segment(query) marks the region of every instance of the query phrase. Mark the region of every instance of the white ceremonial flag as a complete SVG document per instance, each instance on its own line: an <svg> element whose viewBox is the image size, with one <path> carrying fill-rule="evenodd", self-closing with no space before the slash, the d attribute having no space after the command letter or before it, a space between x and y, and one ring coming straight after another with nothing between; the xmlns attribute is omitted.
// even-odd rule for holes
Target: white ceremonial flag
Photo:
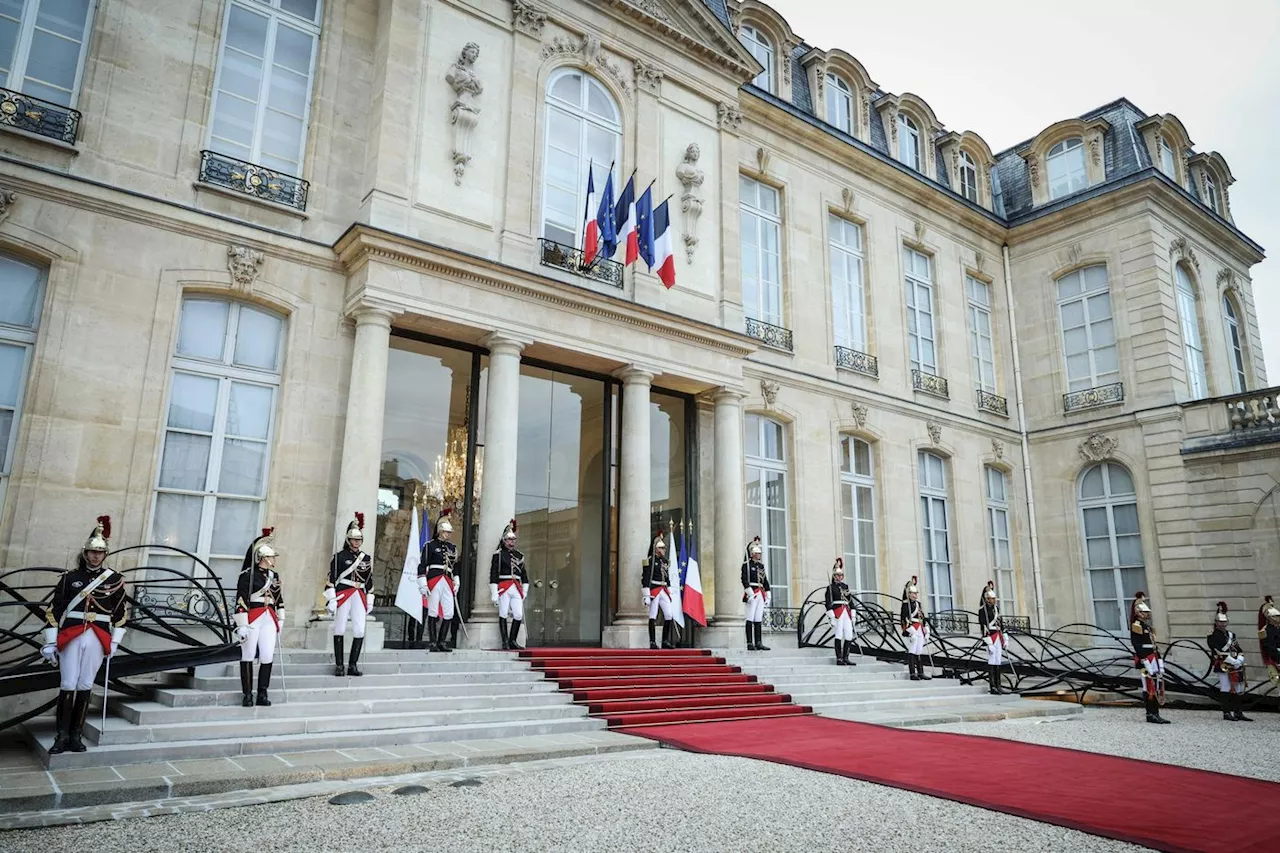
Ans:
<svg viewBox="0 0 1280 853"><path fill-rule="evenodd" d="M671 566L674 570L673 575L668 588L671 594L673 606L674 620L679 626L684 627L684 617L681 585L680 581L681 569L676 547L673 525L669 530L667 541L667 553L669 557Z"/></svg>
<svg viewBox="0 0 1280 853"><path fill-rule="evenodd" d="M422 599L417 582L417 574L421 559L419 540L420 535L418 518L419 512L415 506L412 511L407 550L395 601L395 605L421 624L423 617Z"/></svg>

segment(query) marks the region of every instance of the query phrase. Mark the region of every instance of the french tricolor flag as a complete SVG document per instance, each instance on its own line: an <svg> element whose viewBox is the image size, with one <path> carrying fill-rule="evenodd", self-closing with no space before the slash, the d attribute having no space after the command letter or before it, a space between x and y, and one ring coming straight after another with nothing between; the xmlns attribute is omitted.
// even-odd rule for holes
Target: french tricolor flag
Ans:
<svg viewBox="0 0 1280 853"><path fill-rule="evenodd" d="M653 219L654 249L654 266L660 279L668 290L675 285L675 267L669 216L668 201L664 201L655 209Z"/></svg>
<svg viewBox="0 0 1280 853"><path fill-rule="evenodd" d="M699 566L692 544L690 544L683 535L681 539L682 552L680 561L683 577L682 609L684 614L700 625L706 627L706 615Z"/></svg>
<svg viewBox="0 0 1280 853"><path fill-rule="evenodd" d="M637 227L635 196L635 178L633 174L620 195L615 210L615 217L617 240L624 248L624 266L634 263L639 256L639 235Z"/></svg>
<svg viewBox="0 0 1280 853"><path fill-rule="evenodd" d="M587 191L584 212L584 232L583 259L584 265L589 264L595 259L600 247L600 232L593 210L595 206L595 191L593 177L593 164L589 166Z"/></svg>

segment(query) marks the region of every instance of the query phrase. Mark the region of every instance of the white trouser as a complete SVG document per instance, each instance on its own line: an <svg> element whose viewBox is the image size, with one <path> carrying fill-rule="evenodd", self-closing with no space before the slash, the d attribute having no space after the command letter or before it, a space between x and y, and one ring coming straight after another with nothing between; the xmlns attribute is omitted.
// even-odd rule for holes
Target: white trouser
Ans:
<svg viewBox="0 0 1280 853"><path fill-rule="evenodd" d="M655 596L651 596L649 607L649 619L656 619L658 613L660 610L665 620L670 620L674 618L673 602L669 593L664 589Z"/></svg>
<svg viewBox="0 0 1280 853"><path fill-rule="evenodd" d="M351 621L354 638L361 638L365 637L367 609L359 593L358 591L347 598L335 611L333 632L336 637L345 635L349 617Z"/></svg>
<svg viewBox="0 0 1280 853"><path fill-rule="evenodd" d="M428 616L434 618L441 617L446 621L451 621L454 615L455 603L455 596L454 589L447 577L443 577L429 590L428 599Z"/></svg>
<svg viewBox="0 0 1280 853"><path fill-rule="evenodd" d="M258 617L248 627L249 632L248 636L242 645L242 662L251 662L256 655L260 663L269 664L273 662L277 632L276 622L270 611L264 609Z"/></svg>
<svg viewBox="0 0 1280 853"><path fill-rule="evenodd" d="M993 639L991 635L987 635L983 640L987 644L988 660L988 665L1001 666L1003 663L1003 651L1004 645L1001 639L998 635Z"/></svg>
<svg viewBox="0 0 1280 853"><path fill-rule="evenodd" d="M766 605L765 593L758 588L748 588L748 596L745 607L745 620L749 622L763 622L763 612Z"/></svg>
<svg viewBox="0 0 1280 853"><path fill-rule="evenodd" d="M847 609L842 615L834 620L834 639L838 641L852 641L854 638L854 621L852 612Z"/></svg>
<svg viewBox="0 0 1280 853"><path fill-rule="evenodd" d="M498 610L499 618L505 619L510 618L517 621L523 621L524 600L518 583L513 583L498 595Z"/></svg>
<svg viewBox="0 0 1280 853"><path fill-rule="evenodd" d="M1164 671L1164 662L1162 658L1156 658L1147 658L1142 660L1142 674L1144 691L1149 695L1155 695L1157 688L1157 682L1158 678Z"/></svg>
<svg viewBox="0 0 1280 853"><path fill-rule="evenodd" d="M104 651L97 635L93 630L88 630L71 640L59 653L60 689L64 691L90 691L97 673L104 659Z"/></svg>
<svg viewBox="0 0 1280 853"><path fill-rule="evenodd" d="M906 646L909 654L919 655L924 653L924 649L927 638L927 627L923 626L909 625Z"/></svg>
<svg viewBox="0 0 1280 853"><path fill-rule="evenodd" d="M1225 672L1220 672L1218 675L1219 690L1223 693L1228 693L1233 692L1229 674Z"/></svg>

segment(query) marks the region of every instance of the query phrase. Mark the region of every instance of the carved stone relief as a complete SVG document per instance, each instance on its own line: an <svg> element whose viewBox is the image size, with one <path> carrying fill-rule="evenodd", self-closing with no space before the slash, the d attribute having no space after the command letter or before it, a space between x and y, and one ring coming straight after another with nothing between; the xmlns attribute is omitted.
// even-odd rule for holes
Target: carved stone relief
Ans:
<svg viewBox="0 0 1280 853"><path fill-rule="evenodd" d="M997 460L1003 460L1004 456L1004 444L998 439L992 438L991 443L992 453Z"/></svg>
<svg viewBox="0 0 1280 853"><path fill-rule="evenodd" d="M740 129L743 119L740 109L735 105L721 102L717 107L717 121L720 128L725 130L736 131Z"/></svg>
<svg viewBox="0 0 1280 853"><path fill-rule="evenodd" d="M252 291L253 284L259 275L265 258L262 252L244 246L230 245L227 252L228 258L227 266L231 275L233 288L244 295L249 295Z"/></svg>
<svg viewBox="0 0 1280 853"><path fill-rule="evenodd" d="M557 36L543 46L541 53L543 60L556 56L565 56L579 59L588 70L599 70L608 74L618 85L624 93L629 95L633 85L619 65L608 56L599 39L591 34L575 37Z"/></svg>
<svg viewBox="0 0 1280 853"><path fill-rule="evenodd" d="M1097 462L1112 457L1118 445L1117 441L1113 438L1099 433L1092 434L1079 445L1078 452L1085 461Z"/></svg>
<svg viewBox="0 0 1280 853"><path fill-rule="evenodd" d="M1190 245L1186 238L1182 236L1177 236L1170 244L1171 254L1175 261L1184 261L1190 263L1199 274L1200 268L1198 258L1194 250Z"/></svg>
<svg viewBox="0 0 1280 853"><path fill-rule="evenodd" d="M841 195L843 204L843 208L846 213L852 211L855 198L852 188L846 187L841 190Z"/></svg>
<svg viewBox="0 0 1280 853"><path fill-rule="evenodd" d="M546 14L540 11L527 0L512 0L513 8L513 26L519 32L534 38L540 38L547 18Z"/></svg>
<svg viewBox="0 0 1280 853"><path fill-rule="evenodd" d="M855 425L859 429L864 429L868 417L869 411L866 406L854 401L851 406L852 415Z"/></svg>
<svg viewBox="0 0 1280 853"><path fill-rule="evenodd" d="M684 218L684 238L687 262L692 263L695 249L698 243L697 224L703 209L704 200L700 194L700 189L704 181L704 171L697 166L700 155L700 148L696 143L692 143L687 147L682 163L676 168L676 176L682 186L681 207Z"/></svg>
<svg viewBox="0 0 1280 853"><path fill-rule="evenodd" d="M659 68L641 59L635 59L634 64L634 75L637 88L647 91L656 95L660 95L664 72Z"/></svg>
<svg viewBox="0 0 1280 853"><path fill-rule="evenodd" d="M1030 180L1033 187L1038 187L1040 184L1040 173L1038 161L1033 157L1026 160L1027 164Z"/></svg>
<svg viewBox="0 0 1280 853"><path fill-rule="evenodd" d="M629 0L630 4L656 19L665 23L670 23L671 20L669 16L657 0Z"/></svg>
<svg viewBox="0 0 1280 853"><path fill-rule="evenodd" d="M931 442L934 446L941 444L942 428L941 424L935 421L927 421L927 429Z"/></svg>
<svg viewBox="0 0 1280 853"><path fill-rule="evenodd" d="M780 387L779 383L762 379L760 382L761 392L765 402L766 408L772 410L775 406Z"/></svg>
<svg viewBox="0 0 1280 853"><path fill-rule="evenodd" d="M16 193L8 188L0 187L0 222L7 218L11 213L18 197Z"/></svg>
<svg viewBox="0 0 1280 853"><path fill-rule="evenodd" d="M479 46L473 41L464 46L459 56L446 75L446 80L454 91L454 98L450 110L450 120L454 130L454 140L451 154L456 185L460 185L466 168L472 158L469 152L471 134L478 122L480 108L473 102L483 91L483 85L474 70L474 65L479 55Z"/></svg>
<svg viewBox="0 0 1280 853"><path fill-rule="evenodd" d="M763 175L767 174L771 156L770 152L763 147L759 147L756 152L756 156L759 173Z"/></svg>

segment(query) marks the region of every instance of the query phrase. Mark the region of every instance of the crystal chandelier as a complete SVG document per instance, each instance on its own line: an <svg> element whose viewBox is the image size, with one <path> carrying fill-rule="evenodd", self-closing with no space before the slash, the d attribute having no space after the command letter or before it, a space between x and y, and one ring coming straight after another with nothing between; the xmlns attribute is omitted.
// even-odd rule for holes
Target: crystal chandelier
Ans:
<svg viewBox="0 0 1280 853"><path fill-rule="evenodd" d="M444 508L460 509L466 498L467 453L469 441L469 423L465 421L449 427L445 453L437 456L424 488L425 505L434 516ZM478 513L481 489L483 464L481 455L477 452L473 493L473 512Z"/></svg>

